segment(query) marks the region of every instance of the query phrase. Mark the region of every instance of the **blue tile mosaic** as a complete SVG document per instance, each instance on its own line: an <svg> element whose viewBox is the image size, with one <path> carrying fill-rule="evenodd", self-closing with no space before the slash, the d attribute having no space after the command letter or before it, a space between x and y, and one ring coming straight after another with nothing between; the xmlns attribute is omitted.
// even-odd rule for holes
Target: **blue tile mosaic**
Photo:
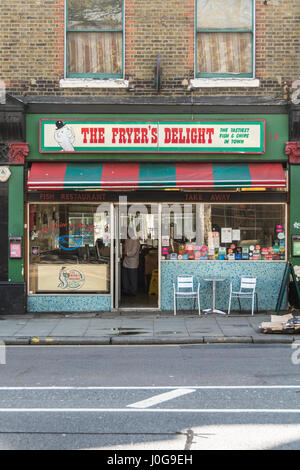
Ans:
<svg viewBox="0 0 300 470"><path fill-rule="evenodd" d="M233 282L233 287L238 289L239 284L239 280L242 275L257 277L258 308L263 311L270 311L275 310L277 301L286 264L283 262L251 262L244 261L240 262L232 261L185 261L182 260L178 261L162 261L161 266L161 306L162 310L166 310L173 311L173 283L178 275L193 275L200 283L200 298L201 310L212 307L212 282L203 281L203 278L223 277L228 280L216 284L216 308L223 310L227 312L228 306L230 282ZM193 309L193 300L189 299L180 299L178 302L178 310ZM246 310L251 310L251 300L242 299L242 308ZM233 298L231 311L239 309L238 300ZM282 305L282 309L286 308L287 296L285 296Z"/></svg>
<svg viewBox="0 0 300 470"><path fill-rule="evenodd" d="M257 289L259 310L264 311L275 310L281 284L286 264L282 262L244 262L227 261L223 262L217 261L184 261L161 261L161 309L167 311L173 311L173 283L178 275L193 275L200 283L200 294L201 310L212 307L212 283L203 280L202 278L223 277L228 280L217 284L216 295L216 307L227 312L229 296L229 284L233 281L233 287L238 289L239 279L242 275L257 277ZM40 296L28 296L28 312L73 312L96 311L111 311L111 297L94 295L82 296L38 295ZM189 299L179 299L178 310L185 310L193 308L193 301ZM242 304L243 309L250 310L252 301L245 299ZM233 298L232 310L238 310L238 301ZM282 304L282 309L286 308L287 297L286 295Z"/></svg>
<svg viewBox="0 0 300 470"><path fill-rule="evenodd" d="M99 296L95 295L83 296L65 296L53 295L49 296L45 295L46 296L28 296L28 312L62 312L105 311L111 311L111 296Z"/></svg>

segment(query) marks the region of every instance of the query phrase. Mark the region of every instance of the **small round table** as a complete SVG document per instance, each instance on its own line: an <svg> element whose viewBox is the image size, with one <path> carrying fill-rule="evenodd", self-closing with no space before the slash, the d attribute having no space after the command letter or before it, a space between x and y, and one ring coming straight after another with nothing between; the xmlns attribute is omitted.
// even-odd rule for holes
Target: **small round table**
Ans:
<svg viewBox="0 0 300 470"><path fill-rule="evenodd" d="M211 282L213 283L213 300L212 298L213 303L212 308L203 310L205 314L212 313L226 315L226 312L216 309L216 283L219 282L223 282L227 280L227 278L220 278L214 277L216 278L203 278L204 281Z"/></svg>

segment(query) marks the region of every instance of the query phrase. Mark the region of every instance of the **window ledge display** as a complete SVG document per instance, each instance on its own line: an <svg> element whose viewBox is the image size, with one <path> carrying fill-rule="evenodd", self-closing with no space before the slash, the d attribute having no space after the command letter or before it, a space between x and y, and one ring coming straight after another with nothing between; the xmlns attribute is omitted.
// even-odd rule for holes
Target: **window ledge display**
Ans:
<svg viewBox="0 0 300 470"><path fill-rule="evenodd" d="M185 262L211 262L220 261L222 260L214 259L208 259L204 260L196 259L188 260L190 259L165 259L162 256L161 261L164 262L176 262L174 261ZM288 261L285 259L274 259L268 260L262 259L258 259L248 260L250 259L246 260L245 261L256 262L260 262L258 263L265 262L269 263L272 262L280 262L284 263ZM234 263L243 261L245 260L225 260L227 259L223 260L222 261Z"/></svg>

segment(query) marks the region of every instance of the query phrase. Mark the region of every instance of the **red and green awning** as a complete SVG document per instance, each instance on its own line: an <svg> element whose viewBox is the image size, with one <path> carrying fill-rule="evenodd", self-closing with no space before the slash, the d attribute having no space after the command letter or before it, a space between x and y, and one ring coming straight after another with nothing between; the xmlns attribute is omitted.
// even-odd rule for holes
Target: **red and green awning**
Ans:
<svg viewBox="0 0 300 470"><path fill-rule="evenodd" d="M282 163L148 163L115 162L111 163L88 163L45 162L41 163L33 163L28 177L28 189L32 190L93 189L121 190L134 189L159 189L178 188L205 189L250 187L285 187L286 181Z"/></svg>

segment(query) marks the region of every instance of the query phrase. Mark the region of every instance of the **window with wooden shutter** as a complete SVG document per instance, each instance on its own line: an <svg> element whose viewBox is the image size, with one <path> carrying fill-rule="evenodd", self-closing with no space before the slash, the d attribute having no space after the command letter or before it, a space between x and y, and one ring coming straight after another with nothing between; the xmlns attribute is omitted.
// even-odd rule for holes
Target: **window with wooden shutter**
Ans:
<svg viewBox="0 0 300 470"><path fill-rule="evenodd" d="M254 37L254 0L196 0L196 77L253 77Z"/></svg>
<svg viewBox="0 0 300 470"><path fill-rule="evenodd" d="M123 74L123 0L67 0L66 34L67 44L67 77L95 78L122 78Z"/></svg>

